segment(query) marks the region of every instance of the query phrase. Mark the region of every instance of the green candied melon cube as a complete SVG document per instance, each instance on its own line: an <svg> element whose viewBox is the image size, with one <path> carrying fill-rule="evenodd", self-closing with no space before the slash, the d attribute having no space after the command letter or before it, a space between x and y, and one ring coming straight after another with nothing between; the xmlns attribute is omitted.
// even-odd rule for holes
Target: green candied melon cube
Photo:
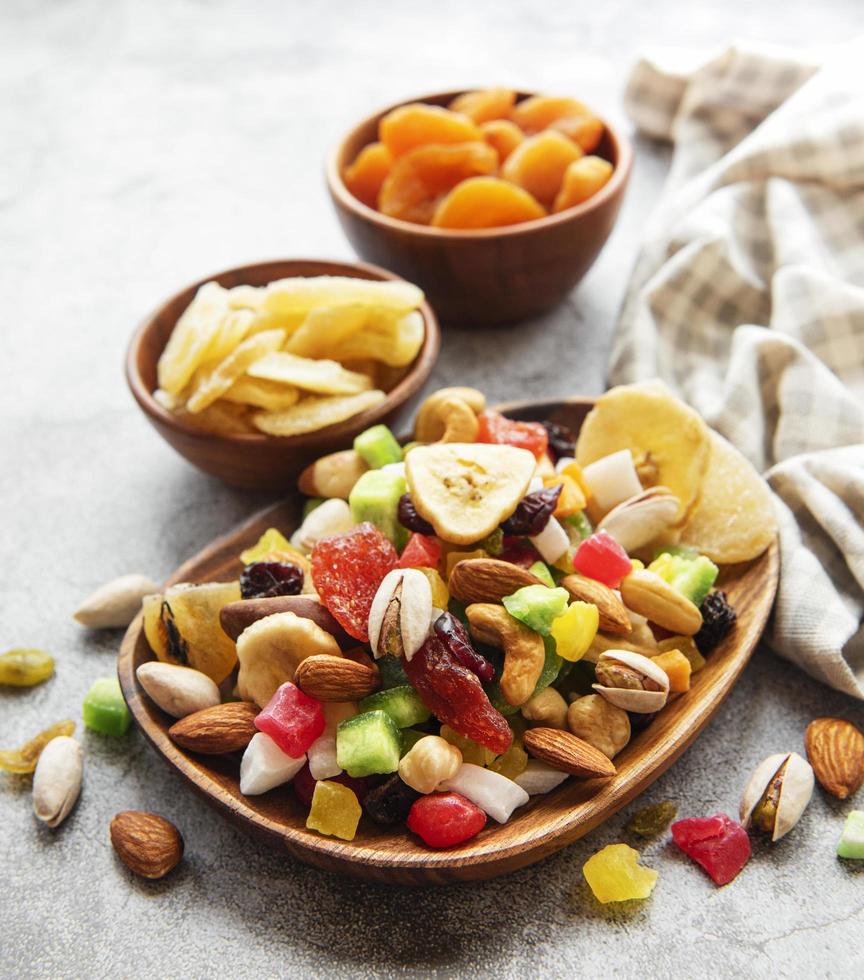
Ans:
<svg viewBox="0 0 864 980"><path fill-rule="evenodd" d="M564 518L565 525L575 530L577 535L580 540L585 540L593 534L593 528L590 521L584 513L581 511Z"/></svg>
<svg viewBox="0 0 864 980"><path fill-rule="evenodd" d="M556 583L548 566L543 561L536 561L530 566L529 571L541 580L544 584L550 588L554 588Z"/></svg>
<svg viewBox="0 0 864 980"><path fill-rule="evenodd" d="M381 686L385 689L407 685L410 683L405 672L402 659L388 654L386 654L376 661L378 667L381 680Z"/></svg>
<svg viewBox="0 0 864 980"><path fill-rule="evenodd" d="M400 462L403 458L403 452L402 448L389 428L383 424L378 424L360 433L355 439L353 445L354 449L372 469L379 469L390 463Z"/></svg>
<svg viewBox="0 0 864 980"><path fill-rule="evenodd" d="M429 733L416 730L412 728L405 728L400 730L401 742L401 752L402 756L406 755L415 744Z"/></svg>
<svg viewBox="0 0 864 980"><path fill-rule="evenodd" d="M569 601L569 594L564 588L550 588L545 585L533 585L523 587L511 595L503 598L503 604L511 616L542 635L548 635L554 620L564 613Z"/></svg>
<svg viewBox="0 0 864 980"><path fill-rule="evenodd" d="M431 713L413 687L409 684L379 691L359 701L358 708L360 713L383 711L392 718L397 727L401 729L427 721L431 717Z"/></svg>
<svg viewBox="0 0 864 980"><path fill-rule="evenodd" d="M124 700L118 680L114 678L98 678L90 688L83 703L82 712L85 726L99 733L117 736L125 734L131 722L131 716Z"/></svg>
<svg viewBox="0 0 864 980"><path fill-rule="evenodd" d="M844 858L858 860L864 860L864 811L854 810L848 813L837 849L837 856Z"/></svg>
<svg viewBox="0 0 864 980"><path fill-rule="evenodd" d="M535 696L556 681L564 663L563 658L557 654L555 640L549 636L544 636L545 658L543 667L531 697Z"/></svg>
<svg viewBox="0 0 864 980"><path fill-rule="evenodd" d="M385 471L372 469L363 474L350 492L349 503L352 520L356 523L371 522L401 551L409 535L398 521L398 506L400 498L406 491L406 483L403 475L394 471Z"/></svg>
<svg viewBox="0 0 864 980"><path fill-rule="evenodd" d="M377 710L356 715L338 724L336 735L336 746L337 764L352 777L361 777L376 774L388 774L396 771L400 760L401 746L400 731L392 719L385 711Z"/></svg>
<svg viewBox="0 0 864 980"><path fill-rule="evenodd" d="M673 554L667 551L660 555L648 566L648 570L657 574L697 606L700 606L712 587L719 573L719 569L710 559L703 555L691 558L678 554Z"/></svg>

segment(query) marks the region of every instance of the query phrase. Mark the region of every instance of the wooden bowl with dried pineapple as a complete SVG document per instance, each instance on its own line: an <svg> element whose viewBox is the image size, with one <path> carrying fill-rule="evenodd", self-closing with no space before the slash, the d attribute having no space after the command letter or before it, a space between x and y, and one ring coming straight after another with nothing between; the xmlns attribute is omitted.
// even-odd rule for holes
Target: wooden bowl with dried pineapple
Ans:
<svg viewBox="0 0 864 980"><path fill-rule="evenodd" d="M402 446L383 425L362 433L353 450L316 461L300 477L300 491L216 542L175 572L162 594L150 597L125 637L119 661L120 682L132 713L155 747L211 805L254 835L314 865L382 881L417 884L488 878L534 862L591 830L638 794L672 764L710 719L744 667L767 621L777 583L778 559L771 495L749 463L661 385L615 388L599 399L523 403L487 411L482 393L466 387L433 393L419 409L412 443ZM210 701L178 707L178 686L188 688L191 676L210 689Z"/></svg>
<svg viewBox="0 0 864 980"><path fill-rule="evenodd" d="M441 338L436 317L419 288L378 267L369 264L297 259L268 261L230 269L182 289L143 321L131 339L126 361L126 376L132 394L154 428L178 453L200 469L238 487L285 490L303 467L324 453L350 446L355 435L373 424L392 420L425 383L437 358Z"/></svg>

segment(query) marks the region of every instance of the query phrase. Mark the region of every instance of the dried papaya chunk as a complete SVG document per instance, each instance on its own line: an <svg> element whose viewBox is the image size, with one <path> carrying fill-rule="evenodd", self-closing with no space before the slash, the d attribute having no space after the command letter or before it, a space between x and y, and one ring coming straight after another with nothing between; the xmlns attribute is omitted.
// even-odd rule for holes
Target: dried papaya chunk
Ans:
<svg viewBox="0 0 864 980"><path fill-rule="evenodd" d="M439 203L431 222L433 226L460 229L472 229L505 226L545 217L546 211L527 191L509 182L493 177L474 177L460 183Z"/></svg>
<svg viewBox="0 0 864 980"><path fill-rule="evenodd" d="M612 164L598 156L585 156L571 163L566 169L561 187L554 200L554 211L557 212L584 202L592 196L607 183L613 172Z"/></svg>
<svg viewBox="0 0 864 980"><path fill-rule="evenodd" d="M555 120L549 128L561 132L580 146L584 153L588 154L593 152L599 144L605 132L605 126L601 119L593 114L588 113L579 115L567 115Z"/></svg>
<svg viewBox="0 0 864 980"><path fill-rule="evenodd" d="M476 125L468 116L438 106L415 103L396 108L382 118L379 125L379 138L395 159L421 146L432 144L456 144L482 140L482 134Z"/></svg>
<svg viewBox="0 0 864 980"><path fill-rule="evenodd" d="M512 120L525 132L529 134L536 133L547 128L558 119L565 116L577 116L591 114L586 106L578 100L566 97L554 97L537 95L527 98L516 104L511 113Z"/></svg>
<svg viewBox="0 0 864 980"><path fill-rule="evenodd" d="M452 111L463 113L476 123L480 124L493 120L506 119L512 110L515 100L515 92L509 89L499 88L466 92L452 100L448 107Z"/></svg>
<svg viewBox="0 0 864 980"><path fill-rule="evenodd" d="M549 130L528 138L515 149L505 162L501 170L501 177L520 186L531 194L545 207L551 206L560 188L567 167L583 155L581 149L561 133Z"/></svg>
<svg viewBox="0 0 864 980"><path fill-rule="evenodd" d="M503 163L524 139L524 134L515 123L505 119L497 119L480 124L481 130L487 143L495 149L498 154L499 160Z"/></svg>
<svg viewBox="0 0 864 980"><path fill-rule="evenodd" d="M416 223L429 224L440 199L461 181L467 178L491 174L496 170L498 161L496 152L485 143L480 141L449 145L435 144L418 148L397 159L382 187L379 199L379 208L385 215Z"/></svg>
<svg viewBox="0 0 864 980"><path fill-rule="evenodd" d="M344 180L349 191L363 203L373 208L377 206L378 197L381 187L391 168L393 161L390 151L381 142L374 142L363 148L345 172Z"/></svg>

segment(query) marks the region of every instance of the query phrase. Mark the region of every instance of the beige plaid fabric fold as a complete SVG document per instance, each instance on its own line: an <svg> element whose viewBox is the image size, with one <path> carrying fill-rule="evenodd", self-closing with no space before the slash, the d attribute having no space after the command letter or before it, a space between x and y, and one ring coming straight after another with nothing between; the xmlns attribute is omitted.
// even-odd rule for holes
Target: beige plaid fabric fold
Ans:
<svg viewBox="0 0 864 980"><path fill-rule="evenodd" d="M621 383L660 376L764 472L776 496L781 540L781 583L767 640L773 649L829 685L864 699L864 231L864 45L852 43L817 65L790 56L735 47L692 70L678 70L662 58L644 58L634 68L627 90L627 109L641 132L676 144L669 181L649 226L622 312L610 365L610 382Z"/></svg>

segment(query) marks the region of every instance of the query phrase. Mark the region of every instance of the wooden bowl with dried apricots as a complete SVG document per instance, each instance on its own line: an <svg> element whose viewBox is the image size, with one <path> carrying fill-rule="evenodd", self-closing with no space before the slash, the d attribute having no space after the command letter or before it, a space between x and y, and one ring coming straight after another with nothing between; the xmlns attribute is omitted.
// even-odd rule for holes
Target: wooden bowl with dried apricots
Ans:
<svg viewBox="0 0 864 980"><path fill-rule="evenodd" d="M562 301L593 264L614 226L631 170L632 147L624 135L577 100L499 89L434 93L375 112L353 128L330 155L326 169L328 187L342 227L358 254L420 284L443 320L481 325L509 323L542 313Z"/></svg>

